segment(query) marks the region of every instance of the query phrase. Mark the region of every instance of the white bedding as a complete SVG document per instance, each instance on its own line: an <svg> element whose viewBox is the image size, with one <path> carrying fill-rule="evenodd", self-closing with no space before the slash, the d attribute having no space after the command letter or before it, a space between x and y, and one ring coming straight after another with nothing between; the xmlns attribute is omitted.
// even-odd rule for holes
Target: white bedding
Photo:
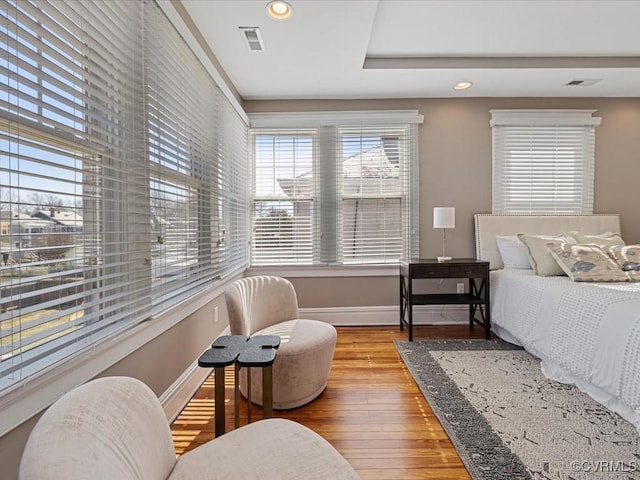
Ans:
<svg viewBox="0 0 640 480"><path fill-rule="evenodd" d="M502 338L522 346L541 359L543 372L548 378L564 383L574 384L598 401L622 416L640 429L640 283L606 283L593 284L572 282L568 277L539 277L529 270L502 269L491 273L491 319L494 332Z"/></svg>

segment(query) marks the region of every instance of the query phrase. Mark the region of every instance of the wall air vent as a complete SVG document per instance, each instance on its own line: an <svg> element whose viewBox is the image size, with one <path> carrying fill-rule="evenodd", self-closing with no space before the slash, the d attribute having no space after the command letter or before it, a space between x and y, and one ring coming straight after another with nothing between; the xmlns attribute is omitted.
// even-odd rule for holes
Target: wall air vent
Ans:
<svg viewBox="0 0 640 480"><path fill-rule="evenodd" d="M602 80L600 79L575 79L565 84L565 86L589 86L593 85L598 82Z"/></svg>
<svg viewBox="0 0 640 480"><path fill-rule="evenodd" d="M250 51L253 52L259 52L264 51L264 46L262 38L260 32L259 27L239 27L244 39L247 44Z"/></svg>

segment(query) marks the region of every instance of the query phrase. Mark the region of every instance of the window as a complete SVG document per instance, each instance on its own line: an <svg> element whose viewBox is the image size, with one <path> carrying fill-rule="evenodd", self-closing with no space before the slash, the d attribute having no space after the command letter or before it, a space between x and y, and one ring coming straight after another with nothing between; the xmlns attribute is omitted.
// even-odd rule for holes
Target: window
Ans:
<svg viewBox="0 0 640 480"><path fill-rule="evenodd" d="M221 91L158 7L145 10L145 54L144 59L146 134L149 171L149 195L151 222L151 246L152 312L156 313L216 281L247 264L247 213L239 208L247 207L248 188L247 125L223 96Z"/></svg>
<svg viewBox="0 0 640 480"><path fill-rule="evenodd" d="M600 122L599 118L592 117L593 110L492 110L491 124L493 135L493 214L592 214L593 210L595 128Z"/></svg>
<svg viewBox="0 0 640 480"><path fill-rule="evenodd" d="M410 212L403 206L408 200L408 169L409 165L407 147L410 143L408 137L409 131L408 127L388 128L370 127L372 128L338 128L339 150L338 157L342 159L338 164L341 203L340 207L341 215L339 227L341 240L342 263L384 263L395 262L404 255L404 237L407 232L403 231L403 217Z"/></svg>
<svg viewBox="0 0 640 480"><path fill-rule="evenodd" d="M315 198L314 171L314 150L316 146L316 133L312 131L292 131L286 132L274 132L266 131L253 134L254 163L252 237L251 264L260 265L287 264L313 264L313 223Z"/></svg>
<svg viewBox="0 0 640 480"><path fill-rule="evenodd" d="M335 265L396 263L400 257L415 255L417 248L417 125L423 118L415 112L328 112L304 114L259 114L251 116L251 138L253 167L251 264L255 266L268 265Z"/></svg>
<svg viewBox="0 0 640 480"><path fill-rule="evenodd" d="M5 1L0 8L0 82L7 86L0 93L0 394L63 360L79 354L195 294L247 263L248 220L239 197L248 197L247 125L154 2L30 1ZM233 170L241 179L229 178Z"/></svg>

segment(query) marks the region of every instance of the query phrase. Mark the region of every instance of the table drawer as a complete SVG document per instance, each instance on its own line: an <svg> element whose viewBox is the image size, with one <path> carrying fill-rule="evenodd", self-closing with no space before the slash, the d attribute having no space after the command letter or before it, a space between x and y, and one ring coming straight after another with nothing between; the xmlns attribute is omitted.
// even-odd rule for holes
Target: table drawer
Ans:
<svg viewBox="0 0 640 480"><path fill-rule="evenodd" d="M414 278L448 278L450 273L450 265L412 265L411 268L411 276Z"/></svg>
<svg viewBox="0 0 640 480"><path fill-rule="evenodd" d="M477 266L451 265L450 268L450 278L485 278L488 274L487 267L483 266Z"/></svg>

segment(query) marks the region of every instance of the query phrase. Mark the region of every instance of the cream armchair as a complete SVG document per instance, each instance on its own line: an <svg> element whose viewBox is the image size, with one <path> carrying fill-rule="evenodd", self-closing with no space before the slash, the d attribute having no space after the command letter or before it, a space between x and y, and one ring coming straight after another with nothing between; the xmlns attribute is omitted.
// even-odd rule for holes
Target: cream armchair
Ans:
<svg viewBox="0 0 640 480"><path fill-rule="evenodd" d="M187 480L252 480L314 480L359 479L358 475L346 460L324 439L306 427L285 419L262 420L237 429L197 447L176 459L170 430L160 403L155 394L143 383L130 377L105 377L87 383L66 394L45 412L32 431L26 445L21 462L19 480Z"/></svg>
<svg viewBox="0 0 640 480"><path fill-rule="evenodd" d="M231 334L247 335L280 335L281 341L273 367L273 405L275 409L291 409L308 403L321 394L326 387L331 368L337 337L336 328L324 322L299 318L296 293L292 284L286 279L273 276L256 276L241 279L231 284L225 292ZM262 406L262 369L254 368L251 372L251 399L256 403ZM246 371L242 371L240 378L240 391L247 398Z"/></svg>

